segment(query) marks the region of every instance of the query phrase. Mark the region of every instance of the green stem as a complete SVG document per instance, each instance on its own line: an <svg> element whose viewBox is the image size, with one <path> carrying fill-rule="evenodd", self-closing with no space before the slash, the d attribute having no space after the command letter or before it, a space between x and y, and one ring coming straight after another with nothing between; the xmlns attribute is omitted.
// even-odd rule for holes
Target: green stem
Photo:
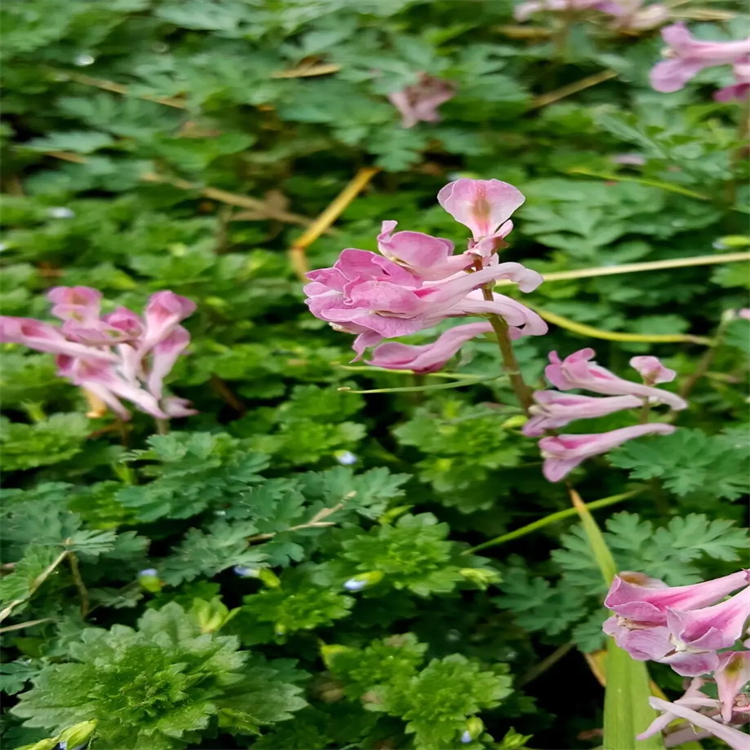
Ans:
<svg viewBox="0 0 750 750"><path fill-rule="evenodd" d="M169 432L169 427L168 420L164 419L156 418L155 421L158 436L159 435L167 435Z"/></svg>
<svg viewBox="0 0 750 750"><path fill-rule="evenodd" d="M723 341L728 326L734 318L733 314L725 314L720 322L712 339L712 344L704 353L694 371L683 383L679 391L679 395L683 398L687 398L699 380L705 375L714 359Z"/></svg>
<svg viewBox="0 0 750 750"><path fill-rule="evenodd" d="M494 313L488 316L496 338L503 362L503 372L509 377L511 385L518 400L524 411L528 416L530 408L533 404L532 391L524 380L508 334L508 324L499 316ZM483 287L483 296L486 301L494 301L492 288Z"/></svg>
<svg viewBox="0 0 750 750"><path fill-rule="evenodd" d="M89 612L90 606L90 601L88 592L81 576L77 558L73 552L68 552L68 560L71 570L73 578L79 593L81 612L82 617L85 618Z"/></svg>
<svg viewBox="0 0 750 750"><path fill-rule="evenodd" d="M648 398L643 399L643 405L640 412L640 424L647 424L649 420L649 417L651 405Z"/></svg>
<svg viewBox="0 0 750 750"><path fill-rule="evenodd" d="M526 535L553 523L578 515L578 510L573 507L557 512L512 531L466 550L463 554L470 554L492 546L499 545ZM621 502L643 492L647 487L640 487L631 491L584 504L588 510L594 510Z"/></svg>

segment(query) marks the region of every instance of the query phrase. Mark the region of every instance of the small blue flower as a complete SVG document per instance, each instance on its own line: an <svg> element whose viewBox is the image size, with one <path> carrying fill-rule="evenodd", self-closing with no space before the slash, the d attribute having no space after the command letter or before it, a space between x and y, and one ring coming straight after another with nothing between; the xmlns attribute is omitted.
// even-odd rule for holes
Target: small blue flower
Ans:
<svg viewBox="0 0 750 750"><path fill-rule="evenodd" d="M144 569L140 571L138 575L141 577L148 577L152 576L154 577L158 576L158 571L153 568L147 568L149 569Z"/></svg>
<svg viewBox="0 0 750 750"><path fill-rule="evenodd" d="M53 207L48 209L47 213L51 218L62 219L67 219L75 217L75 212L69 208L65 207Z"/></svg>
<svg viewBox="0 0 750 750"><path fill-rule="evenodd" d="M473 739L469 731L465 730L462 734L460 739L462 743L466 744L470 743L474 740Z"/></svg>
<svg viewBox="0 0 750 750"><path fill-rule="evenodd" d="M341 451L336 453L336 459L340 464L345 465L353 465L358 461L358 457L350 451Z"/></svg>
<svg viewBox="0 0 750 750"><path fill-rule="evenodd" d="M258 578L258 569L245 566L238 565L233 567L234 574L240 577L247 578Z"/></svg>
<svg viewBox="0 0 750 750"><path fill-rule="evenodd" d="M91 54L84 52L77 54L74 60L74 64L80 67L85 67L90 65L95 62L95 58Z"/></svg>
<svg viewBox="0 0 750 750"><path fill-rule="evenodd" d="M346 590L351 592L355 592L363 590L367 585L367 581L363 580L349 579L342 585Z"/></svg>

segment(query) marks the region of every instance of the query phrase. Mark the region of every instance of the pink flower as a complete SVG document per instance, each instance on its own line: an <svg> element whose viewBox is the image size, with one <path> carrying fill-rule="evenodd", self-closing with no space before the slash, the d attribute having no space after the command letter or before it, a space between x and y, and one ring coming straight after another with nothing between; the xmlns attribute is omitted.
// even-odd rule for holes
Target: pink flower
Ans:
<svg viewBox="0 0 750 750"><path fill-rule="evenodd" d="M398 92L392 93L386 96L402 115L402 127L411 128L419 122L438 122L440 118L437 108L455 95L455 86L450 82L436 78L425 73L420 73L418 82Z"/></svg>
<svg viewBox="0 0 750 750"><path fill-rule="evenodd" d="M62 328L31 319L0 316L0 342L21 343L32 349L57 354L58 374L96 396L124 420L130 416L120 399L131 402L140 410L160 419L192 413L186 401L173 397L163 397L163 380L189 343L189 333L177 323L195 309L194 303L169 291L158 292L151 297L143 320L135 313L125 308L119 308L113 313L100 317L101 294L96 290L83 287L59 287L50 291L49 298L54 303L53 312L64 321Z"/></svg>
<svg viewBox="0 0 750 750"><path fill-rule="evenodd" d="M157 398L146 390L135 380L125 379L113 364L96 359L73 358L62 355L57 358L58 368L58 375L66 378L76 385L84 388L96 395L120 417L125 420L129 419L130 415L119 399L122 398L132 403L140 410L157 418L165 419L168 415L160 408Z"/></svg>
<svg viewBox="0 0 750 750"><path fill-rule="evenodd" d="M669 663L678 674L689 676L697 675L714 670L719 666L719 657L715 652L720 649L731 647L743 635L750 612L750 586L719 604L699 609L681 610L669 608L667 612L667 626L670 632L670 639L674 646L674 652L660 659L663 663Z"/></svg>
<svg viewBox="0 0 750 750"><path fill-rule="evenodd" d="M579 395L567 394L551 390L535 391L533 395L535 403L529 410L533 416L523 427L522 432L528 436L541 436L547 430L560 428L577 419L595 418L626 409L642 407L643 401L633 396L617 396L601 398Z"/></svg>
<svg viewBox="0 0 750 750"><path fill-rule="evenodd" d="M496 314L505 320L509 327L509 335L512 340L527 335L537 336L546 334L548 330L546 322L535 312L514 299L494 292L491 300L485 300L483 294L479 291L472 291L449 311L451 315L477 315ZM525 269L528 274L535 274L540 279L539 275L534 272ZM523 289L519 283L519 288Z"/></svg>
<svg viewBox="0 0 750 750"><path fill-rule="evenodd" d="M179 356L185 352L190 342L190 334L183 326L177 326L169 335L154 347L151 358L151 369L147 379L148 390L158 399L162 398L163 386L163 380L172 369Z"/></svg>
<svg viewBox="0 0 750 750"><path fill-rule="evenodd" d="M670 17L670 10L666 5L656 4L644 5L642 0L621 0L613 2L602 2L597 9L616 18L614 26L621 29L640 30L652 29L663 24Z"/></svg>
<svg viewBox="0 0 750 750"><path fill-rule="evenodd" d="M750 55L750 38L731 42L715 42L701 41L694 39L683 23L676 23L662 30L662 36L669 48L670 59L657 63L650 72L651 84L655 90L667 93L682 89L687 82L705 68L719 65L734 64L743 60Z"/></svg>
<svg viewBox="0 0 750 750"><path fill-rule="evenodd" d="M51 314L63 320L73 319L81 321L99 319L101 292L92 288L79 286L77 287L55 287L49 290L46 297L54 304L51 310Z"/></svg>
<svg viewBox="0 0 750 750"><path fill-rule="evenodd" d="M169 291L160 291L151 296L144 313L145 329L139 348L141 355L149 351L161 341L168 337L180 321L191 315L196 309L195 303L186 298Z"/></svg>
<svg viewBox="0 0 750 750"><path fill-rule="evenodd" d="M604 601L604 606L619 615L642 624L663 625L667 623L667 609L685 610L705 607L716 603L735 590L745 587L750 583L750 571L742 570L720 578L689 585L672 587L660 580L651 578L642 573L626 571L615 576L607 596Z"/></svg>
<svg viewBox="0 0 750 750"><path fill-rule="evenodd" d="M714 93L714 100L722 102L728 102L734 100L742 101L746 99L750 90L750 58L734 63L733 70L735 78L735 84L721 89Z"/></svg>
<svg viewBox="0 0 750 750"><path fill-rule="evenodd" d="M686 697L671 703L659 698L653 697L649 699L650 705L657 710L662 711L663 715L659 717L642 733L636 737L640 740L647 739L665 728L677 718L684 719L693 725L705 730L708 734L724 741L734 750L748 750L748 735L737 729L722 724L694 709L714 703L710 699L697 697Z"/></svg>
<svg viewBox="0 0 750 750"><path fill-rule="evenodd" d="M454 356L465 342L484 333L491 333L493 329L490 323L473 323L455 327L444 333L433 343L420 346L407 345L394 342L380 345L374 350L368 363L375 366L395 370L411 370L418 373L427 373L434 372L442 368L450 358Z"/></svg>
<svg viewBox="0 0 750 750"><path fill-rule="evenodd" d="M713 674L717 685L719 699L721 706L721 715L724 722L729 723L732 719L736 699L744 687L750 680L750 651L728 651L719 655L719 665Z"/></svg>
<svg viewBox="0 0 750 750"><path fill-rule="evenodd" d="M414 275L424 280L440 280L464 270L472 265L474 258L469 254L453 255L454 245L448 240L434 237L418 232L404 231L391 234L397 225L397 221L384 221L378 239L378 249L386 258L404 267Z"/></svg>
<svg viewBox="0 0 750 750"><path fill-rule="evenodd" d="M59 329L52 325L34 319L0 316L0 343L19 343L37 351L72 356L95 358L113 361L117 358L111 352L94 348L78 342L69 340Z"/></svg>
<svg viewBox="0 0 750 750"><path fill-rule="evenodd" d="M502 239L512 230L512 224L509 220L512 213L524 203L525 199L522 193L510 184L493 179L489 180L477 180L462 178L443 187L438 194L438 203L457 221L468 227L472 232L474 241ZM481 255L489 255L491 252L478 252L491 249L487 244L479 247L475 244L473 248Z"/></svg>
<svg viewBox="0 0 750 750"><path fill-rule="evenodd" d="M630 359L630 365L637 370L647 385L651 385L673 381L676 376L676 372L663 366L657 357L649 356L637 356Z"/></svg>
<svg viewBox="0 0 750 750"><path fill-rule="evenodd" d="M746 320L750 320L750 308L744 308L737 311L737 317Z"/></svg>
<svg viewBox="0 0 750 750"><path fill-rule="evenodd" d="M439 282L427 283L392 261L362 250L346 249L332 268L309 272L308 277L313 282L305 286L308 307L316 317L334 324L341 330L360 334L355 344L355 350L360 351L382 339L407 335L432 326L447 317L468 314L459 303L473 290L500 278L516 280L523 291L536 288L542 277L516 263L497 264L473 273L462 274Z"/></svg>
<svg viewBox="0 0 750 750"><path fill-rule="evenodd" d="M676 428L671 425L659 423L632 426L600 434L583 434L579 435L567 434L543 438L538 442L544 459L543 473L549 482L559 482L578 465L588 458L608 452L629 440L650 434L660 434L665 435L673 433Z"/></svg>
<svg viewBox="0 0 750 750"><path fill-rule="evenodd" d="M561 390L579 388L607 395L632 395L669 405L672 409L679 410L686 408L687 404L683 399L676 395L663 390L621 379L608 370L590 361L595 355L594 349L586 348L570 355L561 361L556 352L550 352L550 363L544 371L548 380Z"/></svg>

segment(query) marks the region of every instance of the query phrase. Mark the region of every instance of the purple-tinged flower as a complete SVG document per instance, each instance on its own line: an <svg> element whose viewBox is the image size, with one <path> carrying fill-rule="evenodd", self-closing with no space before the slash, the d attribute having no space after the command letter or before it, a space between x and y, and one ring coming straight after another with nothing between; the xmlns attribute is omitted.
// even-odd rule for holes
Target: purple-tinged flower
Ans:
<svg viewBox="0 0 750 750"><path fill-rule="evenodd" d="M377 584L383 579L384 575L381 571L370 571L356 575L344 582L343 588L351 592L357 592L369 587Z"/></svg>
<svg viewBox="0 0 750 750"><path fill-rule="evenodd" d="M377 236L379 252L390 260L404 267L415 276L425 280L441 280L467 269L474 262L474 258L469 254L453 255L454 245L449 240L430 236L419 232L403 231L391 234L397 225L397 221L383 221L380 235Z"/></svg>
<svg viewBox="0 0 750 750"><path fill-rule="evenodd" d="M399 91L390 94L386 97L398 110L402 116L402 127L411 128L419 122L439 122L440 118L437 108L455 95L455 86L450 82L420 72L418 82Z"/></svg>
<svg viewBox="0 0 750 750"><path fill-rule="evenodd" d="M748 58L738 62L733 65L733 71L735 78L735 84L722 88L714 93L714 100L722 102L727 102L735 100L742 101L746 100L750 91L750 56Z"/></svg>
<svg viewBox="0 0 750 750"><path fill-rule="evenodd" d="M53 304L51 314L63 320L74 319L80 321L99 318L102 294L98 290L88 287L78 286L76 287L55 287L49 290L47 297Z"/></svg>
<svg viewBox="0 0 750 750"><path fill-rule="evenodd" d="M194 312L196 308L196 304L190 300L171 291L161 291L152 295L144 312L145 330L138 348L140 354L143 355L169 336L179 323Z"/></svg>
<svg viewBox="0 0 750 750"><path fill-rule="evenodd" d="M701 41L694 39L683 23L676 23L662 30L662 36L668 47L669 59L657 63L650 73L651 84L655 90L668 93L682 89L687 82L705 68L720 65L733 65L750 57L750 38L736 41L724 42Z"/></svg>
<svg viewBox="0 0 750 750"><path fill-rule="evenodd" d="M717 650L731 647L743 635L750 612L750 586L719 604L699 609L689 610L680 610L669 608L667 612L667 625L675 651L660 660L664 663L668 663L677 673L686 676L694 676L715 670L719 665Z"/></svg>
<svg viewBox="0 0 750 750"><path fill-rule="evenodd" d="M630 365L637 370L647 385L652 385L674 381L677 372L663 366L658 358L651 356L637 356L630 359Z"/></svg>
<svg viewBox="0 0 750 750"><path fill-rule="evenodd" d="M523 434L532 437L541 436L548 430L561 428L574 420L600 417L622 410L642 407L643 400L633 396L615 396L601 398L563 393L558 391L544 390L534 392L533 396L535 403L529 410L532 416L522 429Z"/></svg>
<svg viewBox="0 0 750 750"><path fill-rule="evenodd" d="M110 361L116 361L116 356L112 352L98 349L73 341L68 340L60 330L54 326L34 319L4 316L0 316L0 343L19 343L37 351L76 357L83 357L98 358Z"/></svg>
<svg viewBox="0 0 750 750"><path fill-rule="evenodd" d="M418 346L392 342L383 344L374 349L368 364L387 369L398 370L411 370L418 373L430 373L441 369L459 350L467 341L485 333L491 333L493 329L490 323L483 322L457 326L440 335L437 340L430 344Z"/></svg>
<svg viewBox="0 0 750 750"><path fill-rule="evenodd" d="M693 725L705 730L708 734L724 741L734 750L748 750L748 735L735 728L727 726L701 713L695 709L714 703L707 698L691 697L677 700L671 703L660 698L650 697L649 702L654 709L663 712L645 731L636 737L640 740L647 739L665 728L676 719L681 718Z"/></svg>
<svg viewBox="0 0 750 750"><path fill-rule="evenodd" d="M21 343L34 350L57 354L58 375L68 379L107 406L124 420L131 416L120 400L129 401L145 412L159 419L194 414L187 400L163 396L163 380L189 343L189 333L177 323L196 308L194 303L169 291L159 292L151 296L144 320L127 308L119 308L111 314L100 317L101 293L88 287L56 287L47 295L53 304L52 313L64 321L61 327L31 319L0 316L0 342Z"/></svg>
<svg viewBox="0 0 750 750"><path fill-rule="evenodd" d="M750 571L742 570L735 573L715 579L694 584L679 586L669 586L661 580L651 578L642 573L627 571L622 572L615 576L604 602L605 607L619 615L641 624L656 625L665 625L667 621L667 609L690 610L709 606L719 602L726 596L750 583Z"/></svg>
<svg viewBox="0 0 750 750"><path fill-rule="evenodd" d="M676 431L674 426L662 423L652 423L632 426L599 434L583 434L579 435L569 434L543 438L538 442L544 459L543 473L549 482L558 482L585 460L594 456L603 454L630 440L650 434L668 435Z"/></svg>
<svg viewBox="0 0 750 750"><path fill-rule="evenodd" d="M139 571L139 576L151 577L158 577L158 571L153 568L147 568Z"/></svg>
<svg viewBox="0 0 750 750"><path fill-rule="evenodd" d="M596 6L598 10L615 18L614 27L619 29L636 30L644 30L656 28L666 22L670 16L670 9L665 5L657 3L644 5L643 0L616 0L612 2L603 2Z"/></svg>
<svg viewBox="0 0 750 750"><path fill-rule="evenodd" d="M750 320L750 308L744 308L737 311L737 317L746 320Z"/></svg>
<svg viewBox="0 0 750 750"><path fill-rule="evenodd" d="M474 740L473 739L469 731L468 730L464 730L464 731L461 735L460 739L461 743L466 744L470 743Z"/></svg>
<svg viewBox="0 0 750 750"><path fill-rule="evenodd" d="M728 651L719 655L719 665L713 674L718 688L718 695L721 706L721 715L724 722L729 723L732 719L735 703L737 697L750 680L750 651Z"/></svg>
<svg viewBox="0 0 750 750"><path fill-rule="evenodd" d="M344 589L351 592L357 592L362 590L367 587L367 582L363 580L350 579L345 581L343 585Z"/></svg>
<svg viewBox="0 0 750 750"><path fill-rule="evenodd" d="M561 390L579 388L606 395L632 395L669 405L672 409L679 410L686 408L687 404L681 397L666 391L622 379L606 369L590 361L595 355L594 349L586 348L576 352L561 360L555 351L550 353L550 364L545 369L545 374L548 380Z"/></svg>
<svg viewBox="0 0 750 750"><path fill-rule="evenodd" d="M305 286L304 290L308 296L306 302L314 316L333 324L341 330L362 334L373 332L376 336L366 336L355 343L355 352L374 345L382 339L408 335L432 326L449 316L466 314L458 304L472 291L494 280L504 278L516 281L522 291L530 291L541 282L541 276L517 263L506 263L494 265L473 273L463 274L443 281L427 284L394 262L362 250L348 249L343 251L335 266L306 274L312 283Z"/></svg>
<svg viewBox="0 0 750 750"><path fill-rule="evenodd" d="M493 314L498 315L505 320L509 327L508 334L511 339L516 339L528 335L536 336L546 334L548 330L546 322L535 312L514 299L494 292L491 300L485 300L482 291L472 291L460 302L450 309L449 315L453 316L462 315L480 315ZM529 274L535 273L526 269Z"/></svg>
<svg viewBox="0 0 750 750"><path fill-rule="evenodd" d="M519 190L510 184L495 179L485 180L475 180L467 178L461 178L443 187L438 194L438 203L457 221L465 225L471 230L475 244L482 240L503 239L512 229L513 224L509 220L514 211L524 203L525 198ZM489 255L491 252L479 252L489 246L480 247L475 246L471 249L481 255Z"/></svg>
<svg viewBox="0 0 750 750"><path fill-rule="evenodd" d="M148 390L158 399L162 398L163 390L163 381L167 374L171 371L180 355L184 353L190 342L190 334L184 327L177 325L170 334L159 342L152 350L151 363L151 369L147 381Z"/></svg>

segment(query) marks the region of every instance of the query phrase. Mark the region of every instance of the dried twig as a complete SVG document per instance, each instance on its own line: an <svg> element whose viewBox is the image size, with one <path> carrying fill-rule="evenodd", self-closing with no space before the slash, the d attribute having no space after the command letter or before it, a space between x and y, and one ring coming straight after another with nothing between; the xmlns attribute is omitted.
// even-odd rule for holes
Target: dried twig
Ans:
<svg viewBox="0 0 750 750"><path fill-rule="evenodd" d="M551 92L536 97L532 102L529 108L531 110L543 107L571 95L611 79L615 78L620 74L611 70L605 70L587 77L576 82L569 84Z"/></svg>
<svg viewBox="0 0 750 750"><path fill-rule="evenodd" d="M148 172L141 175L141 181L170 185L179 189L189 191L197 191L200 195L219 202L252 210L257 213L259 218L278 220L282 222L307 226L311 225L311 221L306 217L277 208L257 199L212 187L205 187L182 179L162 175L152 172ZM47 156L74 163L85 164L87 159L77 154L66 152L53 151L47 152Z"/></svg>
<svg viewBox="0 0 750 750"><path fill-rule="evenodd" d="M367 185L379 169L371 167L366 167L361 169L349 183L298 239L289 250L290 262L300 280L305 280L305 275L309 269L305 255L306 248L314 242L336 219Z"/></svg>

